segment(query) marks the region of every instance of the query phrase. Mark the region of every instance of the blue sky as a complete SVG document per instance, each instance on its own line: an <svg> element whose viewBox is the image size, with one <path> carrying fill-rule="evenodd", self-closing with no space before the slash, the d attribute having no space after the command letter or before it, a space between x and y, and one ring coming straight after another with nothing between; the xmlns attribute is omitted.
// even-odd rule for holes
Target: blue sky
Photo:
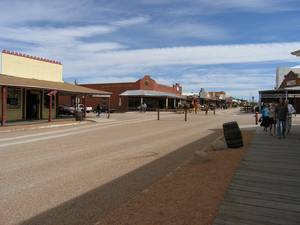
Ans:
<svg viewBox="0 0 300 225"><path fill-rule="evenodd" d="M113 0L60 0L42 1L30 0L26 1L6 0L1 0L0 29L0 48L49 58L62 61L64 68L64 79L70 82L76 79L81 83L94 82L112 82L135 81L145 74L149 74L155 79L164 84L181 83L185 92L198 92L201 87L210 90L224 90L234 96L249 99L252 95L257 96L258 89L272 89L275 84L275 71L277 66L295 66L300 64L300 59L290 55L291 51L300 49L300 1L294 0L182 0L133 0L129 1Z"/></svg>

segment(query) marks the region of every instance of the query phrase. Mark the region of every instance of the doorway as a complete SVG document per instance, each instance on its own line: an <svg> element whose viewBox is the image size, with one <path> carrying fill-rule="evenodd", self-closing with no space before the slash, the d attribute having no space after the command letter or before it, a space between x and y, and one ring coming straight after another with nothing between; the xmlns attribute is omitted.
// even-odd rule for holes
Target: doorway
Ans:
<svg viewBox="0 0 300 225"><path fill-rule="evenodd" d="M29 120L34 120L39 119L39 108L40 104L39 99L39 94L31 91L29 90L27 90L26 97L26 119Z"/></svg>

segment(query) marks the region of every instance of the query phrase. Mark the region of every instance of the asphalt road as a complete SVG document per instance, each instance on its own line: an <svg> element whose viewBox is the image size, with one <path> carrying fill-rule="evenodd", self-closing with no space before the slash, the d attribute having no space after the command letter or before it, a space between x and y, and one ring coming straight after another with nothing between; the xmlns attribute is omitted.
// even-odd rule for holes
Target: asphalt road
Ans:
<svg viewBox="0 0 300 225"><path fill-rule="evenodd" d="M183 114L161 113L161 120L157 122L155 113L140 113L112 114L112 119L108 120L103 118L99 119L97 123L93 123L76 126L7 132L0 133L0 225L25 224L56 224L94 224L102 214L136 192L144 189L159 177L172 170L186 159L187 153L203 147L211 141L214 133L213 129L221 129L222 123L234 120L238 121L241 126L253 124L254 120L253 116L249 114L240 114L235 110L217 112L217 115L188 115L188 121L184 122ZM85 212L82 216L79 212Z"/></svg>

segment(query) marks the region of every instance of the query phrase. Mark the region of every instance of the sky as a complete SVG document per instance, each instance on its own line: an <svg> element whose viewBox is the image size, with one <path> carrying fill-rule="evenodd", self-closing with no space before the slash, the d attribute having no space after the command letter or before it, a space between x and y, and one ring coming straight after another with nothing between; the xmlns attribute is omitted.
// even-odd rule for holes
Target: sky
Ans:
<svg viewBox="0 0 300 225"><path fill-rule="evenodd" d="M276 67L281 66L293 67L300 64L300 59L289 54L293 51L300 49L300 0L169 0L50 0L23 0L0 0L1 5L0 22L0 48L61 61L63 65L63 76L65 81L70 82L76 80L80 83L111 82L125 82L135 81L147 74L159 82L168 85L179 82L183 87L183 91L198 93L201 88L211 91L223 90L235 97L249 99L253 96L257 97L259 89L273 89L275 82Z"/></svg>

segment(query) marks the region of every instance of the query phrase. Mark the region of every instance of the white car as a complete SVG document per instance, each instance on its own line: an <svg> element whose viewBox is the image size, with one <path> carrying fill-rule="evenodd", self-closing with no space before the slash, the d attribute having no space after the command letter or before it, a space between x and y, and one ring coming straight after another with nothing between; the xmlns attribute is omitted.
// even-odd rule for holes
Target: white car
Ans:
<svg viewBox="0 0 300 225"><path fill-rule="evenodd" d="M93 111L92 107L90 107L86 106L86 112L89 113ZM78 108L81 110L83 110L84 106L83 104L78 104Z"/></svg>

